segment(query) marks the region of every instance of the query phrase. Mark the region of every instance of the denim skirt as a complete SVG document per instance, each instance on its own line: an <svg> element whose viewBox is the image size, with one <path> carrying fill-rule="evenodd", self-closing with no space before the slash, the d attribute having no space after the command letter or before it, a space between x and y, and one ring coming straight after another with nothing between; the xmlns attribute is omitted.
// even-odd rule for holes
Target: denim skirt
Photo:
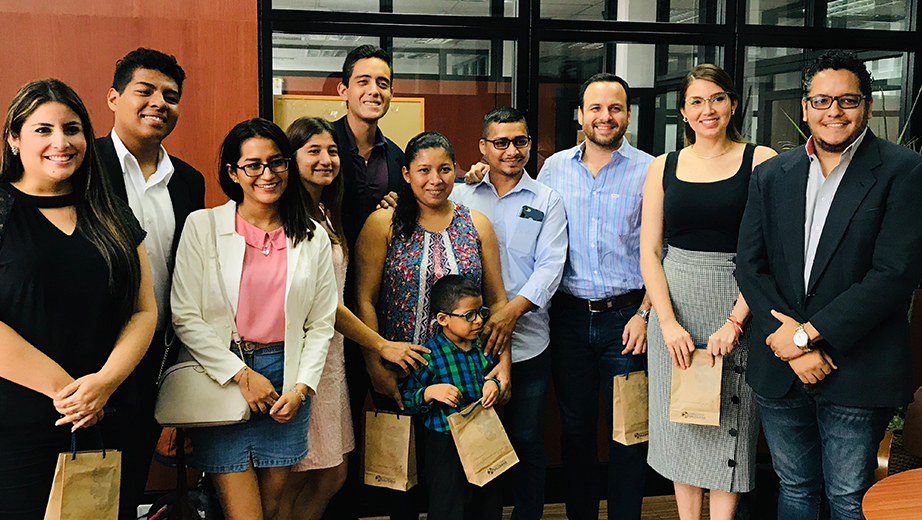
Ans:
<svg viewBox="0 0 922 520"><path fill-rule="evenodd" d="M290 466L304 458L308 453L307 435L310 411L310 396L301 406L293 420L287 423L278 423L266 413L254 412L249 421L228 425L190 429L190 434L193 444L192 465L207 473L225 473L240 472L247 469L251 460L254 467L273 467ZM277 393L282 394L284 363L284 346L277 345L250 352L243 352L243 359L250 369L264 376L271 381Z"/></svg>

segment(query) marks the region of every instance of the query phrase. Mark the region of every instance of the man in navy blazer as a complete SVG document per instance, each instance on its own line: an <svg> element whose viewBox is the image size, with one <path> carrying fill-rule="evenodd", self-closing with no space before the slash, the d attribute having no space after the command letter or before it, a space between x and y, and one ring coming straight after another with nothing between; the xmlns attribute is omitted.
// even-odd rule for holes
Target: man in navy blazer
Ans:
<svg viewBox="0 0 922 520"><path fill-rule="evenodd" d="M174 258L185 219L193 211L204 207L204 178L192 166L166 153L161 143L174 130L179 114L179 105L185 73L174 57L152 49L138 48L117 62L112 85L107 96L108 107L114 112L114 128L110 134L96 140L97 149L116 195L127 202L147 235L145 242L149 255L158 310L157 330L146 354L132 374L131 379L137 387L139 398L137 410L118 413L137 413L136 430L123 439L122 493L120 515L121 520L137 518L136 508L143 496L153 452L160 430L153 416L159 374L171 335L169 302ZM170 351L174 360L177 348Z"/></svg>
<svg viewBox="0 0 922 520"><path fill-rule="evenodd" d="M912 400L911 346L906 308L922 274L922 155L879 138L866 128L872 107L871 75L854 52L827 51L804 70L803 117L813 134L806 145L766 161L754 170L739 238L737 275L741 291L752 310L754 334L746 376L761 404L763 428L781 484L777 518L791 520L818 518L822 495L828 496L833 519L861 519L861 498L873 482L877 449L894 408Z"/></svg>

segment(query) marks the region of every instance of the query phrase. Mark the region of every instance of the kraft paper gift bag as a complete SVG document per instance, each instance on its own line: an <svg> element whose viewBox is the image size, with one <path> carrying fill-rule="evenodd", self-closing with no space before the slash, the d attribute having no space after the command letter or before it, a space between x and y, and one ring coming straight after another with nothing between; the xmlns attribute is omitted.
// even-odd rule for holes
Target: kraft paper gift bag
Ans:
<svg viewBox="0 0 922 520"><path fill-rule="evenodd" d="M460 411L448 416L449 427L468 481L472 484L482 487L516 464L519 460L494 408L483 408L479 400Z"/></svg>
<svg viewBox="0 0 922 520"><path fill-rule="evenodd" d="M718 426L720 422L721 389L723 357L717 356L713 367L708 366L708 354L704 349L707 345L697 345L696 350L692 353L690 366L684 370L672 367L670 410L670 421L680 423L714 426Z"/></svg>
<svg viewBox="0 0 922 520"><path fill-rule="evenodd" d="M370 411L366 413L365 430L365 470L364 481L367 485L405 491L417 485L417 471L415 430L410 416L381 411Z"/></svg>
<svg viewBox="0 0 922 520"><path fill-rule="evenodd" d="M52 487L45 513L44 520L118 520L119 490L121 472L121 452L114 450L84 451L77 452L75 448L75 438L72 433L71 452L59 454L53 480Z"/></svg>
<svg viewBox="0 0 922 520"><path fill-rule="evenodd" d="M631 445L648 441L649 433L648 410L648 378L646 370L630 372L630 361L627 362L627 373L616 375L613 379L612 406L613 422L612 439L624 445Z"/></svg>

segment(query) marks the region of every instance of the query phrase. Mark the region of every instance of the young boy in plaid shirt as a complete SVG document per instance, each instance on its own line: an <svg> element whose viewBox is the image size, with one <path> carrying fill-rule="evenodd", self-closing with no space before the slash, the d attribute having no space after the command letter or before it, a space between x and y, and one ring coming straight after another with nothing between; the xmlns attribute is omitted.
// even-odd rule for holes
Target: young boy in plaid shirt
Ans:
<svg viewBox="0 0 922 520"><path fill-rule="evenodd" d="M449 275L438 280L432 289L430 297L432 312L441 328L440 332L424 345L432 352L423 355L428 363L401 381L400 387L406 414L424 414L423 423L429 431L426 439L425 476L429 489L429 509L428 516L429 520L501 519L501 489L495 481L481 488L468 483L450 432L447 416L482 398L483 407L491 407L500 396L500 383L497 379L485 377L496 363L492 356L485 356L479 345L479 336L490 313L488 308L483 306L480 288L473 280L457 275Z"/></svg>

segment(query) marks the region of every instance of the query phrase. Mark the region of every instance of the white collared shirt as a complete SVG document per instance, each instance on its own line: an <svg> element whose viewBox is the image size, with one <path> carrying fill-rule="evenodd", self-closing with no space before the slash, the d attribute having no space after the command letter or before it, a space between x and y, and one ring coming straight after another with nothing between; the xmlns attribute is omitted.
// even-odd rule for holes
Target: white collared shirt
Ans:
<svg viewBox="0 0 922 520"><path fill-rule="evenodd" d="M805 291L809 291L809 282L814 262L818 244L822 235L825 223L839 185L855 153L867 132L866 128L859 137L841 153L839 163L824 177L821 164L815 153L815 144L812 136L808 141L806 148L810 162L806 193L805 222L804 226L805 238L804 286Z"/></svg>
<svg viewBox="0 0 922 520"><path fill-rule="evenodd" d="M549 345L549 303L561 280L567 256L567 219L562 198L557 192L533 179L525 172L513 189L500 197L491 183L489 173L476 185L456 184L449 197L452 201L481 212L492 222L499 244L502 275L508 300L520 294L538 308L519 317L512 336L512 363L524 361L540 355ZM528 217L523 216L523 210L532 214Z"/></svg>
<svg viewBox="0 0 922 520"><path fill-rule="evenodd" d="M172 252L172 246L175 230L175 217L168 188L168 184L174 172L174 167L165 149L161 146L157 169L149 178L145 180L138 161L124 145L113 128L111 135L114 147L121 166L130 208L142 227L147 233L145 244L150 262L155 296L158 312L157 330L162 330L170 319L169 304L171 279L169 269Z"/></svg>

